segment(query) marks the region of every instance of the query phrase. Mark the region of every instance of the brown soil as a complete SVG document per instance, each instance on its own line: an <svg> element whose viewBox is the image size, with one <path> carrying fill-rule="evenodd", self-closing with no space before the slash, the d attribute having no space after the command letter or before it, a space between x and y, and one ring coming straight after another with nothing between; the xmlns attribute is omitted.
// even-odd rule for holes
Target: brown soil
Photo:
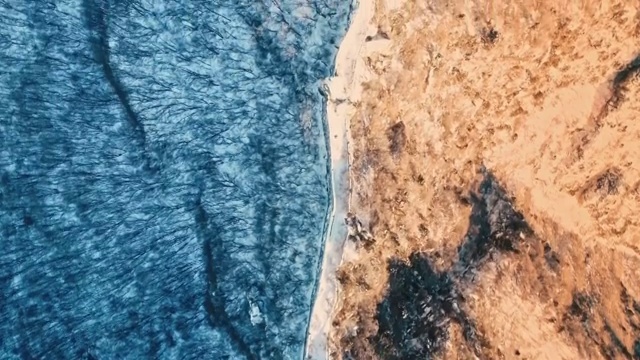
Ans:
<svg viewBox="0 0 640 360"><path fill-rule="evenodd" d="M429 357L448 359L609 359L640 358L640 71L640 2L627 0L579 1L524 0L482 1L409 0L392 9L381 0L376 2L376 20L384 37L371 35L370 41L392 41L391 51L369 55L366 62L376 77L364 84L364 95L350 124L352 161L352 210L376 240L359 248L357 258L343 264L337 276L342 285L329 341L334 359L422 359Z"/></svg>

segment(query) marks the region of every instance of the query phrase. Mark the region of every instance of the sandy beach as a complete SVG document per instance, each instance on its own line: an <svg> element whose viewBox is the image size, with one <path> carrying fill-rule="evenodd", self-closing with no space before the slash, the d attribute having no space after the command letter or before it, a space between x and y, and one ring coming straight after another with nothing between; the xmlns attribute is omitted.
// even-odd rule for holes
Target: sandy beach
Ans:
<svg viewBox="0 0 640 360"><path fill-rule="evenodd" d="M350 244L346 244L347 230L344 219L350 207L350 195L351 191L349 169L351 154L348 146L350 137L348 124L355 112L354 104L361 98L363 82L370 76L365 67L363 55L366 51L365 41L368 35L375 35L377 29L371 23L374 13L374 4L372 0L365 0L357 3L349 28L342 42L336 57L335 76L327 79L324 85L327 96L327 121L330 145L332 193L332 207L322 263L322 271L310 323L306 350L307 358L314 359L328 359L327 339L330 330L331 320L337 297L336 271L340 265Z"/></svg>

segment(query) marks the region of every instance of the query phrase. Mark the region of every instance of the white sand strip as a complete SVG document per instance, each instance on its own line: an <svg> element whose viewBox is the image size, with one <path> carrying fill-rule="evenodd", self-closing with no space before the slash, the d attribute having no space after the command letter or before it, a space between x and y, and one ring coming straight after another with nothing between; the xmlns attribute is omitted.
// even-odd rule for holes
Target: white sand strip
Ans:
<svg viewBox="0 0 640 360"><path fill-rule="evenodd" d="M376 35L377 29L370 24L374 14L374 0L362 0L358 4L352 17L350 25L338 51L336 59L336 75L326 81L326 89L328 93L327 113L330 147L333 207L329 222L322 263L322 271L311 316L305 353L308 359L329 359L327 340L331 325L331 320L337 293L336 271L342 260L343 250L347 236L347 230L344 220L349 209L349 197L350 181L349 172L350 156L348 148L349 130L348 123L355 111L354 103L360 99L362 91L361 83L369 77L362 56L367 35Z"/></svg>

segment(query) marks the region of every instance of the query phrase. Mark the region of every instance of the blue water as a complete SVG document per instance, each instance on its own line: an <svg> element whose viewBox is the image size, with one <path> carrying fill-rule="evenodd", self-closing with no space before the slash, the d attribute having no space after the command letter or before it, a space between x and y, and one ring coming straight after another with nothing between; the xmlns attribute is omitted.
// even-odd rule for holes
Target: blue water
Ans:
<svg viewBox="0 0 640 360"><path fill-rule="evenodd" d="M300 359L322 250L324 223L330 202L320 80L331 74L335 52L346 29L351 3L343 0L183 0L0 0L0 337L0 359Z"/></svg>

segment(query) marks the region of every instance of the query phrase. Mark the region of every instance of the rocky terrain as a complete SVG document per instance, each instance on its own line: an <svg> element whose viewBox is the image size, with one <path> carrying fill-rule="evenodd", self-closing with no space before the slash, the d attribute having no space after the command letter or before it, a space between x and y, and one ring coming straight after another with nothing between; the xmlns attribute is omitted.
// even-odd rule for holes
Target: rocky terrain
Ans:
<svg viewBox="0 0 640 360"><path fill-rule="evenodd" d="M640 113L640 3L620 0L588 1L513 0L501 1L413 1L371 0L375 15L369 21L378 29L362 40L369 50L361 53L367 72L361 95L352 100L353 113L349 123L351 162L351 228L350 240L356 254L345 257L337 275L340 288L329 341L330 355L337 359L640 359Z"/></svg>

